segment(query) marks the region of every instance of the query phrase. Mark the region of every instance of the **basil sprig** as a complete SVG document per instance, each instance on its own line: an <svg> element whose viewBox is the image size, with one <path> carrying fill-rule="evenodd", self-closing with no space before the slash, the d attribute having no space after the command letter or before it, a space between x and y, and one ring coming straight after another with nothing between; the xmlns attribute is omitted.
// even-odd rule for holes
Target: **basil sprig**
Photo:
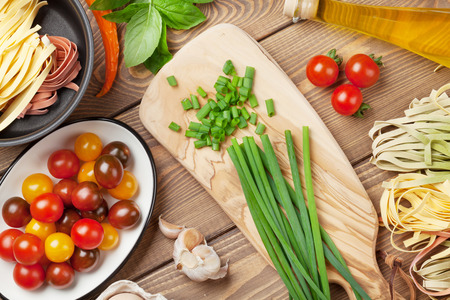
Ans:
<svg viewBox="0 0 450 300"><path fill-rule="evenodd" d="M124 58L126 67L131 67L142 63L153 73L157 73L162 67L165 64L172 59L172 54L169 52L167 44L167 26L174 29L181 30L189 29L205 21L206 17L194 3L208 3L214 0L101 0L96 0L90 7L91 10L116 10L111 13L104 16L105 19L116 23L127 23L125 37L125 41Z"/></svg>

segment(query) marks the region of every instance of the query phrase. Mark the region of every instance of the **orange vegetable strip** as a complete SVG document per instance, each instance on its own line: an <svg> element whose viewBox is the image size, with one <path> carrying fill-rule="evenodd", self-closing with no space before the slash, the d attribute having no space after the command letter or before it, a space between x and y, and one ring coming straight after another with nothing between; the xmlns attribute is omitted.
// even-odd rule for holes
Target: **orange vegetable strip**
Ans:
<svg viewBox="0 0 450 300"><path fill-rule="evenodd" d="M105 81L103 86L100 92L95 97L101 97L107 93L111 88L117 73L118 67L119 50L119 46L116 23L106 20L101 16L103 16L112 12L112 10L107 10L101 11L93 10L92 12L95 18L100 30L105 51ZM85 0L90 7L95 0Z"/></svg>

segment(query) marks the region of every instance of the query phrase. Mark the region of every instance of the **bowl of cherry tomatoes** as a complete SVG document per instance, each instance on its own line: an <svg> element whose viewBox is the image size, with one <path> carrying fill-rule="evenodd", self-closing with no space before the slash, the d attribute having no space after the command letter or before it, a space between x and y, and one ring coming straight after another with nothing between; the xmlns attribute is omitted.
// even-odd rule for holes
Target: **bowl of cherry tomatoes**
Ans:
<svg viewBox="0 0 450 300"><path fill-rule="evenodd" d="M141 239L152 214L156 195L156 174L154 162L150 151L144 140L131 128L120 121L104 118L94 118L75 121L58 129L23 151L8 169L0 181L0 187L2 215L0 222L0 297L8 299L76 299L87 297L96 291L123 266Z"/></svg>

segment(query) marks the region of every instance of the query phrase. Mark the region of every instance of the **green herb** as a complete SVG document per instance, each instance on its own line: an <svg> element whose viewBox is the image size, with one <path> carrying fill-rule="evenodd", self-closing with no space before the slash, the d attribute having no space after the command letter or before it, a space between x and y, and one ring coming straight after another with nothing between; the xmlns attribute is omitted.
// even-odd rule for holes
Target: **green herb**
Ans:
<svg viewBox="0 0 450 300"><path fill-rule="evenodd" d="M250 118L249 123L253 125L256 125L257 119L257 115L256 113L252 112L250 116Z"/></svg>
<svg viewBox="0 0 450 300"><path fill-rule="evenodd" d="M185 30L196 26L206 20L205 16L198 7L193 4L198 3L208 3L214 0L122 0L96 0L90 7L91 10L116 10L111 13L104 16L105 19L117 23L127 23L125 37L124 59L126 67L131 67L143 63L145 67L154 73L158 72L160 68L172 58L167 46L167 26L174 29L181 29Z"/></svg>
<svg viewBox="0 0 450 300"><path fill-rule="evenodd" d="M177 86L177 82L176 78L172 75L173 76L170 76L166 78L170 86Z"/></svg>
<svg viewBox="0 0 450 300"><path fill-rule="evenodd" d="M235 75L236 71L235 73L235 68L231 60L227 60L224 65L223 68L223 72L227 75Z"/></svg>
<svg viewBox="0 0 450 300"><path fill-rule="evenodd" d="M269 100L265 100L267 112L268 116L270 117L274 116L275 112L274 107L273 99L267 99Z"/></svg>
<svg viewBox="0 0 450 300"><path fill-rule="evenodd" d="M175 122L171 122L169 126L169 130L170 129L177 132L179 131L181 127L177 124Z"/></svg>
<svg viewBox="0 0 450 300"><path fill-rule="evenodd" d="M255 132L256 134L261 135L264 133L266 126L262 123L258 123L257 128L256 126Z"/></svg>
<svg viewBox="0 0 450 300"><path fill-rule="evenodd" d="M192 104L188 98L186 98L182 100L181 103L184 110L189 110L193 108Z"/></svg>
<svg viewBox="0 0 450 300"><path fill-rule="evenodd" d="M207 93L204 91L202 87L198 87L197 90L197 91L201 97L205 98L206 96L207 98Z"/></svg>

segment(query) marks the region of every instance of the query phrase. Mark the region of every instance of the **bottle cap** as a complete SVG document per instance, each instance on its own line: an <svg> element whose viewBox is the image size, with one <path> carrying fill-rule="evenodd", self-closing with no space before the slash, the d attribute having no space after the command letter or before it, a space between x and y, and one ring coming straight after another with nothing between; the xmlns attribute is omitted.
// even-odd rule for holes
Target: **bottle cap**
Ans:
<svg viewBox="0 0 450 300"><path fill-rule="evenodd" d="M306 19L311 19L315 17L318 9L319 0L285 0L283 14L289 17L295 18Z"/></svg>

